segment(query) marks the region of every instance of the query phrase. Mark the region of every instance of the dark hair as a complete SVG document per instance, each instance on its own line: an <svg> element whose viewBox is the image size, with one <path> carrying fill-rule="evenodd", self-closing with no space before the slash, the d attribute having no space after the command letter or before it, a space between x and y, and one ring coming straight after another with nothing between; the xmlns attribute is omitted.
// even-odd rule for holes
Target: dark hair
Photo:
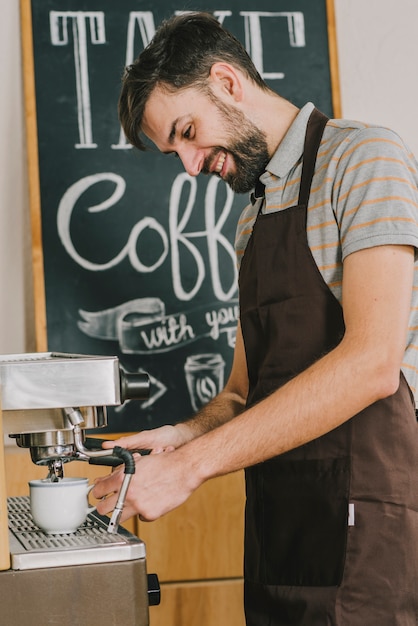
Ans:
<svg viewBox="0 0 418 626"><path fill-rule="evenodd" d="M203 90L207 89L207 81L214 62L225 61L239 69L250 79L264 90L268 89L242 44L230 33L221 26L217 19L208 13L190 12L169 19L161 24L150 43L139 56L134 63L126 68L122 80L122 89L119 100L119 118L127 140L138 149L145 150L146 146L140 137L142 118L147 100L157 85L162 85L169 90L179 90L193 86Z"/></svg>

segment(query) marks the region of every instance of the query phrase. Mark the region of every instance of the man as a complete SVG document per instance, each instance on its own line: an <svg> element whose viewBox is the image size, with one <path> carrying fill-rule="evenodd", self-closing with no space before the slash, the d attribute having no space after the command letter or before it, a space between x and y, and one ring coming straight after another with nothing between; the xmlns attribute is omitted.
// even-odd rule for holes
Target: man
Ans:
<svg viewBox="0 0 418 626"><path fill-rule="evenodd" d="M120 120L129 141L142 150L144 134L164 153L178 155L189 175L217 174L239 194L256 189L238 224L236 245L240 271L240 319L231 374L224 390L190 421L123 438L117 443L128 448L151 448L154 454L138 459L122 519L136 514L151 521L180 505L207 479L245 468L247 497L245 541L245 612L248 626L306 625L385 626L417 624L418 607L418 436L413 393L417 385L418 345L418 291L414 284L414 259L418 241L418 165L395 132L359 123L325 118L310 103L300 110L266 87L241 45L208 14L185 14L162 25L149 46L125 73L120 101ZM98 481L93 495L106 498L97 506L101 514L114 508L123 473L118 471Z"/></svg>

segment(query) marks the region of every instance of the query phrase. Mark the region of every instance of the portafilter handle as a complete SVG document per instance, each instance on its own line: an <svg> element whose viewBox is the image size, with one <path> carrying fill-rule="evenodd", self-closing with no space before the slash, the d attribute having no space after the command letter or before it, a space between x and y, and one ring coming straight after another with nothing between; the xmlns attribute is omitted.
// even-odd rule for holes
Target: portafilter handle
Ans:
<svg viewBox="0 0 418 626"><path fill-rule="evenodd" d="M122 403L127 400L142 399L149 398L150 386L149 376L145 373L129 373L120 367L120 383L121 399Z"/></svg>

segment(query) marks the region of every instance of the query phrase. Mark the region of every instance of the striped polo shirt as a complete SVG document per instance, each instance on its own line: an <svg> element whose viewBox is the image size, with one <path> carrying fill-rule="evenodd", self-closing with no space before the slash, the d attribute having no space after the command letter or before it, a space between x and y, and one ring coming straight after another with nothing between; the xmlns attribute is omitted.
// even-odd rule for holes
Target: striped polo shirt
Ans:
<svg viewBox="0 0 418 626"><path fill-rule="evenodd" d="M418 164L411 152L397 134L389 129L354 121L336 119L329 121L324 131L316 162L307 215L307 233L308 243L316 263L326 283L341 304L342 296L343 260L350 254L361 249L388 244L411 245L417 249L408 336L402 370L418 402ZM299 112L260 179L265 185L265 202L258 200L244 208L238 223L235 246L239 266L258 212L267 213L286 209L297 204L301 175L303 149L307 123L314 106L309 102Z"/></svg>

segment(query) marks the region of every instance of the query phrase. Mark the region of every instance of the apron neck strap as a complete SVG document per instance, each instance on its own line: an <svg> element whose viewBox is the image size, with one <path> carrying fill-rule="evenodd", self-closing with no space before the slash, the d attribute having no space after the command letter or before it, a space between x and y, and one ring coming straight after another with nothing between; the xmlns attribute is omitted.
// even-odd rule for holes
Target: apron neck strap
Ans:
<svg viewBox="0 0 418 626"><path fill-rule="evenodd" d="M317 154L325 126L330 119L318 110L314 108L309 118L306 133L304 146L302 172L299 194L298 205L303 205L307 206L309 198L312 181L315 169L315 165Z"/></svg>

